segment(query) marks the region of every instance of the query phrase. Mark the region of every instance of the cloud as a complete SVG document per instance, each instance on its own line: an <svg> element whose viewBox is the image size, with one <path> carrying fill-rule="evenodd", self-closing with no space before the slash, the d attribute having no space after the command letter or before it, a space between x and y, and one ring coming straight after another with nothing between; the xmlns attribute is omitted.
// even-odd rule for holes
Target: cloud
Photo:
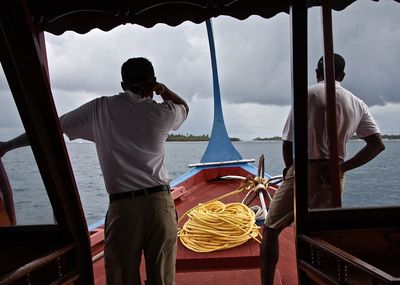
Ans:
<svg viewBox="0 0 400 285"><path fill-rule="evenodd" d="M376 121L379 127L382 134L396 135L400 133L400 128L398 119L398 115L400 112L400 103L388 103L384 105L376 105L370 108L370 110Z"/></svg>
<svg viewBox="0 0 400 285"><path fill-rule="evenodd" d="M17 109L12 96L11 92L8 90L0 90L0 128L21 128L22 124L20 118L18 114Z"/></svg>
<svg viewBox="0 0 400 285"><path fill-rule="evenodd" d="M191 109L189 117L180 131L184 133L206 134L210 132L212 124L212 81L210 55L205 24L186 22L175 28L160 24L148 29L135 25L126 25L118 27L109 32L94 30L84 35L67 32L60 36L46 34L46 41L52 89L58 113L63 114L98 96L117 94L120 90L120 67L127 58L139 56L147 57L153 62L158 80L164 83L187 100ZM242 21L223 16L213 19L214 34L222 99L226 124L230 135L246 139L257 137L280 135L291 101L290 30L290 17L282 12L270 20L254 16ZM344 11L333 13L335 51L342 54L347 60L346 75L343 85L366 102L380 123L392 125L385 114L394 114L399 107L400 99L397 83L400 76L398 65L400 61L400 38L399 19L400 5L390 1L357 1ZM314 68L322 52L320 8L313 8L309 10L308 75L310 85L315 82ZM0 74L0 128L21 128L21 124L4 76ZM393 132L400 133L400 124L394 115Z"/></svg>
<svg viewBox="0 0 400 285"><path fill-rule="evenodd" d="M333 13L333 20L334 24L333 31L335 51L343 55L346 60L346 76L342 84L363 100L369 105L383 105L388 102L400 102L399 89L397 83L400 76L400 71L398 67L400 60L400 49L397 47L400 42L399 16L400 10L400 5L392 1L379 1L378 3L371 1L358 1L343 11ZM318 29L320 20L318 14L320 9L312 8L313 22L316 28L311 34L313 53L318 49L322 51L322 44L320 36L322 32ZM318 59L316 56L310 56L311 64L309 70L313 67ZM321 48L316 48L317 43L315 39L319 39Z"/></svg>
<svg viewBox="0 0 400 285"><path fill-rule="evenodd" d="M141 56L148 57L155 66L158 78L171 86L189 99L196 96L204 98L210 97L211 73L209 50L205 25L186 22L177 27L171 27L161 24L149 29L134 25L121 26L109 32L94 30L84 36L68 32L60 37L46 35L52 81L54 88L67 91L90 92L102 95L115 94L120 88L120 66L128 57ZM225 100L232 103L256 103L282 106L290 104L291 83L290 58L290 20L287 14L282 13L267 21L255 15L244 21L222 16L213 20L214 32L221 90L227 96ZM400 51L397 47L400 39L399 19L400 5L390 1L382 1L378 3L371 1L358 1L343 11L333 13L335 51L340 53L347 59L346 76L344 85L371 105L381 105L387 102L398 102L400 98L396 84L400 74L397 64L400 60ZM322 54L320 8L311 8L309 14L309 83L315 82L314 75L315 64Z"/></svg>
<svg viewBox="0 0 400 285"><path fill-rule="evenodd" d="M279 14L269 22L259 17L252 17L243 22L229 18L214 21L214 30L219 68L221 90L223 94L226 94L226 101L233 103L254 103L280 105L288 105L290 101L290 56L289 17L285 14Z"/></svg>
<svg viewBox="0 0 400 285"><path fill-rule="evenodd" d="M222 102L224 118L227 131L230 137L236 137L245 140L251 140L257 137L265 137L280 136L290 108L290 106L276 106L270 105L266 106L258 103L231 103L224 100L223 97ZM191 109L187 120L179 130L174 133L183 134L192 134L199 135L211 133L213 118L213 102L212 98L201 98L195 97L191 102Z"/></svg>
<svg viewBox="0 0 400 285"><path fill-rule="evenodd" d="M237 137L246 140L251 140L257 137L266 137L281 136L282 130L291 106L282 106L264 105L257 103L243 103L241 104L225 104L226 108L225 117L227 127L230 137Z"/></svg>
<svg viewBox="0 0 400 285"><path fill-rule="evenodd" d="M53 88L67 91L94 92L102 95L113 94L120 89L120 66L129 57L141 56L148 57L154 64L158 79L169 84L190 99L195 96L207 98L211 96L212 81L210 57L205 24L199 25L187 22L175 28L164 25L158 25L150 29L145 29L138 26L121 26L108 33L96 29L85 35L81 35L67 32L60 37L46 34L51 79ZM244 22L225 17L220 17L214 20L214 29L221 90L228 95L227 101L235 103L258 102L265 104L287 104L290 92L290 76L288 16L282 14L270 22L258 17L252 17ZM286 29L286 37L280 36Z"/></svg>

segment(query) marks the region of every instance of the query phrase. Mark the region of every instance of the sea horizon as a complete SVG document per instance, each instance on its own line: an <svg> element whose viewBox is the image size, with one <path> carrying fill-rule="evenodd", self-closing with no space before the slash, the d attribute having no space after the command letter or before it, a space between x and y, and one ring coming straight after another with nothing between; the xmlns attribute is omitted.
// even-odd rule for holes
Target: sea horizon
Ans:
<svg viewBox="0 0 400 285"><path fill-rule="evenodd" d="M371 162L346 174L343 207L366 207L400 205L400 195L397 190L398 185L397 176L397 171L400 166L400 159L397 154L400 150L400 143L396 140L385 140L386 149ZM53 216L50 203L32 153L31 149L27 147L9 152L2 160L12 187L16 211L18 224L30 224L53 223ZM94 143L86 142L67 142L66 144L73 172L88 225L92 224L104 218L108 203L108 195L105 189L103 178L98 161ZM202 156L207 146L207 142L188 142L166 142L166 149L165 162L171 181L189 171L189 164L200 162ZM258 164L258 159L262 153L265 157L265 171L272 176L280 175L284 166L281 151L281 144L277 141L251 141L232 142L244 159L255 159L254 167ZM348 143L348 153L349 157L363 147L364 142L355 140Z"/></svg>

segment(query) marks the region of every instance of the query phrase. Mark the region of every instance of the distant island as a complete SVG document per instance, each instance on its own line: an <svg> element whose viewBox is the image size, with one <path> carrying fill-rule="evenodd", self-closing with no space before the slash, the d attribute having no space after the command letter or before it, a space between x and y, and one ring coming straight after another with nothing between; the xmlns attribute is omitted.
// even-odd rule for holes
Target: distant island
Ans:
<svg viewBox="0 0 400 285"><path fill-rule="evenodd" d="M278 141L282 140L280 136L276 136L272 137L268 137L264 138L258 137L252 140L257 141ZM382 139L391 140L400 140L400 135L388 135L384 134L386 135L381 135ZM354 136L350 139L353 140L358 140L358 137L356 136Z"/></svg>
<svg viewBox="0 0 400 285"><path fill-rule="evenodd" d="M279 136L275 136L273 137L266 137L264 138L258 137L252 140L257 141L280 141L281 139L281 137Z"/></svg>
<svg viewBox="0 0 400 285"><path fill-rule="evenodd" d="M185 134L187 135L179 134L169 134L167 141L208 141L209 139L209 135L199 135Z"/></svg>
<svg viewBox="0 0 400 285"><path fill-rule="evenodd" d="M208 141L209 139L209 135L204 135L206 134L201 135L197 135L187 134L186 135L180 134L170 134L167 139L167 141ZM231 141L240 141L240 139L238 138L230 138Z"/></svg>
<svg viewBox="0 0 400 285"><path fill-rule="evenodd" d="M210 138L209 135L203 134L204 135L183 134L170 134L167 139L167 141L177 142L176 141L180 142L205 141L209 141ZM274 136L272 137L263 137L265 138L260 137L254 138L253 141L280 141L282 140L280 136ZM387 140L400 140L400 135L382 135L382 139ZM231 141L242 141L240 140L242 139L233 137L234 138L230 138ZM350 140L358 140L357 136L353 136Z"/></svg>
<svg viewBox="0 0 400 285"><path fill-rule="evenodd" d="M382 139L394 140L398 140L400 139L400 135L382 135Z"/></svg>

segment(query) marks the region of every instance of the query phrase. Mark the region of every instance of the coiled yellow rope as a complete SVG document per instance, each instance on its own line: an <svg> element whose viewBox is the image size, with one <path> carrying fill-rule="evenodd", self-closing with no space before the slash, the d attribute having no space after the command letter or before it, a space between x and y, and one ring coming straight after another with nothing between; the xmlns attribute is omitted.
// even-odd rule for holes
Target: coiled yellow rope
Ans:
<svg viewBox="0 0 400 285"><path fill-rule="evenodd" d="M242 203L233 203L225 204L219 201L224 198L246 190L252 189L257 184L265 181L257 181L262 178L257 177L252 179L248 179L237 189L227 194L197 206L186 212L179 220L188 215L188 219L181 229L178 230L178 235L183 245L189 249L196 252L211 252L236 247L246 242L252 238L260 243L260 240L256 238L261 236L259 232L259 228L255 223L255 213L248 207Z"/></svg>

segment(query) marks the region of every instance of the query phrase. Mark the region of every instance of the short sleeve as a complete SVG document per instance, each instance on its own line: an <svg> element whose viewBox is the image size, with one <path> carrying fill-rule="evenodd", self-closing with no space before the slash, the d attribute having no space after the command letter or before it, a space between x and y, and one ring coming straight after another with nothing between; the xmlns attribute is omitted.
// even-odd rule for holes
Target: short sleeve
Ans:
<svg viewBox="0 0 400 285"><path fill-rule="evenodd" d="M76 109L65 114L60 117L60 122L63 133L67 135L70 140L78 139L78 138L87 140L94 141L94 136L93 132L92 123L95 112L95 100L94 100L87 103Z"/></svg>
<svg viewBox="0 0 400 285"><path fill-rule="evenodd" d="M165 106L170 109L174 113L174 117L170 128L172 129L170 130L177 130L187 118L187 111L183 104L176 104L169 100L166 101L161 104L167 105Z"/></svg>
<svg viewBox="0 0 400 285"><path fill-rule="evenodd" d="M372 115L368 109L367 105L363 102L363 114L361 118L360 122L356 131L357 137L362 139L363 138L367 137L374 134L380 133L380 130L375 120Z"/></svg>
<svg viewBox="0 0 400 285"><path fill-rule="evenodd" d="M293 140L293 130L292 113L292 108L289 113L283 130L282 135L282 140L288 141L292 142Z"/></svg>

